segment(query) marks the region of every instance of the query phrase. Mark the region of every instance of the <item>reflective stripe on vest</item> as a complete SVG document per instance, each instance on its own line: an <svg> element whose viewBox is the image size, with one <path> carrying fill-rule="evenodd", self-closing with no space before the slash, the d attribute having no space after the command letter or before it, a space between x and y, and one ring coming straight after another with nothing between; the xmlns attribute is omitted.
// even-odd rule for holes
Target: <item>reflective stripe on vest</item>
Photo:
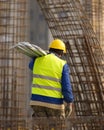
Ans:
<svg viewBox="0 0 104 130"><path fill-rule="evenodd" d="M35 77L38 78L46 79L55 81L56 82L60 82L61 83L60 79L55 78L47 76L45 76L37 74L33 74L34 79Z"/></svg>
<svg viewBox="0 0 104 130"><path fill-rule="evenodd" d="M63 67L66 62L65 61L60 59L52 54L49 54L49 55L42 57L36 59L33 70L33 81L32 90L32 94L37 94L45 96L53 97L58 98L62 98L62 96L61 89L62 91L61 84L61 79ZM40 65L41 63L41 67Z"/></svg>

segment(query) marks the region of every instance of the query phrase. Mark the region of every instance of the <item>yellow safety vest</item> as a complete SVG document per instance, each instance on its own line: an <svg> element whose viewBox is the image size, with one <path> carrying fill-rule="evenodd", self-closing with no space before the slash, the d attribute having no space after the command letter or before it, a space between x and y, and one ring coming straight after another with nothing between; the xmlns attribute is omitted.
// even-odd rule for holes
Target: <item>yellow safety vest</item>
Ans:
<svg viewBox="0 0 104 130"><path fill-rule="evenodd" d="M48 55L41 57L37 58L35 61L33 69L33 75L32 90L32 94L34 94L50 97L57 98L61 98L63 97L62 94L61 80L63 67L65 65L66 61L62 60L53 54L48 54Z"/></svg>

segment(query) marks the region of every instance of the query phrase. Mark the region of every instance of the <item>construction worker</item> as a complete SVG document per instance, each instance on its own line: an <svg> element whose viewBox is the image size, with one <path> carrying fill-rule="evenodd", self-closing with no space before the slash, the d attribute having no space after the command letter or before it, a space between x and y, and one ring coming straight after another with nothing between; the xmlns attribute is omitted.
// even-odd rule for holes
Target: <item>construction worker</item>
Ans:
<svg viewBox="0 0 104 130"><path fill-rule="evenodd" d="M61 59L63 53L66 53L66 48L64 42L59 39L56 39L52 41L49 47L49 53L45 56L34 58L30 61L29 66L33 73L32 88L32 93L31 97L30 104L33 110L33 116L38 117L54 117L52 116L62 117L68 116L72 112L73 96L70 80L69 73L69 68L67 62ZM66 106L65 108L64 102L66 102Z"/></svg>

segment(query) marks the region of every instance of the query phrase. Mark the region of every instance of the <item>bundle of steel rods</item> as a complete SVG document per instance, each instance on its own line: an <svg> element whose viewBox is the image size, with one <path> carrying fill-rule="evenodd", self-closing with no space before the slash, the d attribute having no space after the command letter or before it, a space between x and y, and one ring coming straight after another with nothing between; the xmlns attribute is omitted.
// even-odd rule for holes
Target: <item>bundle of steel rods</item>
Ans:
<svg viewBox="0 0 104 130"><path fill-rule="evenodd" d="M19 42L19 43L11 47L10 50L14 48L21 52L22 53L30 57L37 57L42 56L47 54L43 49L38 46L34 44L30 44L29 42Z"/></svg>

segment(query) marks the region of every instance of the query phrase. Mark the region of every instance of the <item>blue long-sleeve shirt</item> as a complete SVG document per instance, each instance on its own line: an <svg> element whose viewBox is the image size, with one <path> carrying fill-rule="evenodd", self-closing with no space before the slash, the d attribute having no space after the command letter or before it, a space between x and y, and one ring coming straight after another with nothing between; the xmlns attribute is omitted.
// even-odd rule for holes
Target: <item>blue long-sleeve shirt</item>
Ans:
<svg viewBox="0 0 104 130"><path fill-rule="evenodd" d="M62 87L62 92L64 97L64 101L68 103L70 103L74 101L74 96L73 96L71 84L69 74L69 68L68 64L65 64L63 68L62 77L61 81ZM29 67L32 71L33 69L35 58L34 58L30 61L29 66Z"/></svg>

